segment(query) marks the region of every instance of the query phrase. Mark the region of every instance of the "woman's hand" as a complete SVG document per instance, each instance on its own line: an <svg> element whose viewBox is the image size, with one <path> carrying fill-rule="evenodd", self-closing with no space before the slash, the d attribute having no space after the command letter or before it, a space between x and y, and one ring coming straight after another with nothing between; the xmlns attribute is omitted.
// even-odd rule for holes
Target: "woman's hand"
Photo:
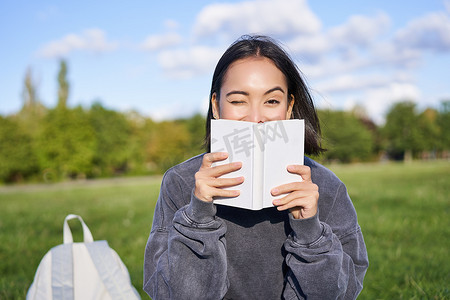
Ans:
<svg viewBox="0 0 450 300"><path fill-rule="evenodd" d="M273 203L279 211L289 209L295 219L305 219L316 215L318 208L318 201L319 197L318 186L311 181L311 171L308 166L300 165L291 165L287 167L288 172L300 175L303 181L295 182L278 186L271 191L273 196L288 194L281 198L274 200Z"/></svg>
<svg viewBox="0 0 450 300"><path fill-rule="evenodd" d="M200 200L208 202L212 202L214 197L218 196L223 197L235 197L240 195L239 190L230 190L222 189L225 187L229 187L237 185L244 181L244 177L226 178L219 178L220 176L239 170L242 166L242 162L236 162L212 167L213 163L227 159L228 155L226 152L214 152L205 154L203 157L202 165L195 175L195 188L194 195Z"/></svg>

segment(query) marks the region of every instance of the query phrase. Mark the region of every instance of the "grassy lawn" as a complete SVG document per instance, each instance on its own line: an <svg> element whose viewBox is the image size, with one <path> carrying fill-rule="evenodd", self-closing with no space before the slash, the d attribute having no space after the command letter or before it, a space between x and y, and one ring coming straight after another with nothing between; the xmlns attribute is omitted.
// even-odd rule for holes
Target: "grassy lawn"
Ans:
<svg viewBox="0 0 450 300"><path fill-rule="evenodd" d="M356 208L369 253L370 266L364 282L364 289L359 299L450 299L450 260L448 256L450 229L449 213L450 209L450 162L436 162L428 163L416 162L411 164L382 164L334 165L330 167L346 184ZM149 299L142 290L142 275L143 253L152 221L153 210L159 189L160 178L129 178L118 180L99 180L94 182L15 187L0 187L0 299L23 299L41 259L50 248L62 242L62 225L65 216L70 213L80 214L90 228L95 240L105 239L120 256L128 268L134 285L144 299ZM74 219L72 226L75 240L81 240L81 228Z"/></svg>
<svg viewBox="0 0 450 300"><path fill-rule="evenodd" d="M450 221L449 217L450 207L450 162L416 163L410 164L364 165L336 166L331 168L346 184L357 211L360 224L362 228L369 255L370 266L364 282L364 289L359 299L450 299L450 260L448 254L450 246Z"/></svg>

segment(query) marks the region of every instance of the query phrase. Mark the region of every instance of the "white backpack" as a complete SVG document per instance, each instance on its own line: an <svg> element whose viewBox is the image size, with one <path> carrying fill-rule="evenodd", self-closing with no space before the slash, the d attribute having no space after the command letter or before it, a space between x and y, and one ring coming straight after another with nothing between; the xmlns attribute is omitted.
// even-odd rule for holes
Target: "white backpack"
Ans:
<svg viewBox="0 0 450 300"><path fill-rule="evenodd" d="M91 232L80 216L71 214L64 219L63 235L64 243L53 248L42 258L35 275L34 280L27 293L26 300L37 299L65 299L69 300L106 299L140 299L139 295L131 283L130 277L127 269L116 252L108 246L107 241L94 241ZM72 233L67 221L77 217L83 226L84 243L73 243Z"/></svg>

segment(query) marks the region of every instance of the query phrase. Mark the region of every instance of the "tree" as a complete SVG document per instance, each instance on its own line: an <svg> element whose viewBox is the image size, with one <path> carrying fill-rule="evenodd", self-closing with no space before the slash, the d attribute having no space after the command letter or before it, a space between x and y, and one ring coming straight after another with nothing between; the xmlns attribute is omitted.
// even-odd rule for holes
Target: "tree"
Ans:
<svg viewBox="0 0 450 300"><path fill-rule="evenodd" d="M89 112L89 118L96 137L96 149L93 160L94 160L94 175L107 176L127 171L130 154L129 143L131 132L131 127L124 115L114 111L105 109L100 103L94 103Z"/></svg>
<svg viewBox="0 0 450 300"><path fill-rule="evenodd" d="M323 137L323 146L328 150L321 157L327 160L338 160L342 162L363 161L370 159L373 151L373 137L370 131L361 123L359 119L349 112L324 110L319 111L319 118L321 122L321 126Z"/></svg>
<svg viewBox="0 0 450 300"><path fill-rule="evenodd" d="M34 107L35 103L38 102L37 93L36 83L33 80L31 67L29 67L26 72L24 83L24 88L22 93L23 101L23 106L26 107Z"/></svg>
<svg viewBox="0 0 450 300"><path fill-rule="evenodd" d="M203 147L206 129L205 126L206 118L200 114L196 114L191 117L186 119L177 120L176 123L184 124L189 132L190 140L189 145L186 151L191 156L196 155L204 151Z"/></svg>
<svg viewBox="0 0 450 300"><path fill-rule="evenodd" d="M439 136L440 143L439 150L443 150L448 151L450 150L450 100L446 100L441 102L441 105L437 119L437 123L440 129L440 138Z"/></svg>
<svg viewBox="0 0 450 300"><path fill-rule="evenodd" d="M38 150L41 168L44 172L44 179L50 179L46 174L52 175L51 179L67 178L82 178L90 175L93 168L93 161L96 148L96 143L95 134L88 117L81 107L69 110L67 109L62 110L57 108L50 111L44 120L42 133L39 138L38 143Z"/></svg>
<svg viewBox="0 0 450 300"><path fill-rule="evenodd" d="M394 104L387 113L385 127L384 125L383 132L384 136L388 142L387 150L391 157L398 158L402 158L406 161L411 160L414 154L417 154L421 149L420 143L421 137L420 130L418 126L418 115L416 111L416 104L411 101L402 101Z"/></svg>
<svg viewBox="0 0 450 300"><path fill-rule="evenodd" d="M440 137L441 131L437 121L439 113L436 109L426 108L418 117L418 126L420 130L420 139L418 143L418 149L427 153L432 154L432 156L435 156L436 152L440 147L441 143Z"/></svg>
<svg viewBox="0 0 450 300"><path fill-rule="evenodd" d="M129 158L127 164L129 172L133 174L142 174L159 171L157 165L148 158L147 149L148 145L151 141L157 126L155 122L151 118L145 117L135 111L131 111L124 114L130 127L130 136L127 145L129 153Z"/></svg>
<svg viewBox="0 0 450 300"><path fill-rule="evenodd" d="M155 129L153 130L151 138L147 143L146 148L147 157L146 162L153 163L157 166L158 171L162 172L166 170L170 167L190 157L189 154L185 151L189 146L191 137L187 128L184 124L177 123L172 121L164 121L157 124Z"/></svg>
<svg viewBox="0 0 450 300"><path fill-rule="evenodd" d="M32 148L31 139L16 122L8 118L0 117L0 182L10 182L21 181L37 173L38 169L37 160Z"/></svg>
<svg viewBox="0 0 450 300"><path fill-rule="evenodd" d="M69 93L69 83L67 79L67 75L68 71L67 68L67 64L65 60L61 60L60 63L60 71L59 69L57 80L58 78L58 105L57 103L58 108L63 108L64 110L67 106L67 104Z"/></svg>
<svg viewBox="0 0 450 300"><path fill-rule="evenodd" d="M22 108L16 116L16 118L20 126L22 126L26 133L30 135L32 139L35 139L38 133L41 122L46 113L47 109L43 106L39 100L37 90L37 84L33 78L31 66L27 70L24 81L24 85L22 94L23 104Z"/></svg>

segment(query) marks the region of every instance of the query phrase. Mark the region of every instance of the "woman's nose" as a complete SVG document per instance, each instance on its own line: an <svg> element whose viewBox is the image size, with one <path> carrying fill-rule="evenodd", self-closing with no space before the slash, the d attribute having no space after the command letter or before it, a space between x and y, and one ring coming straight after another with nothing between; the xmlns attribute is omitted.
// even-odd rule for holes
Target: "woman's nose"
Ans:
<svg viewBox="0 0 450 300"><path fill-rule="evenodd" d="M249 112L247 120L248 121L256 123L262 123L265 121L263 115L263 114L259 109L255 108L254 108Z"/></svg>

